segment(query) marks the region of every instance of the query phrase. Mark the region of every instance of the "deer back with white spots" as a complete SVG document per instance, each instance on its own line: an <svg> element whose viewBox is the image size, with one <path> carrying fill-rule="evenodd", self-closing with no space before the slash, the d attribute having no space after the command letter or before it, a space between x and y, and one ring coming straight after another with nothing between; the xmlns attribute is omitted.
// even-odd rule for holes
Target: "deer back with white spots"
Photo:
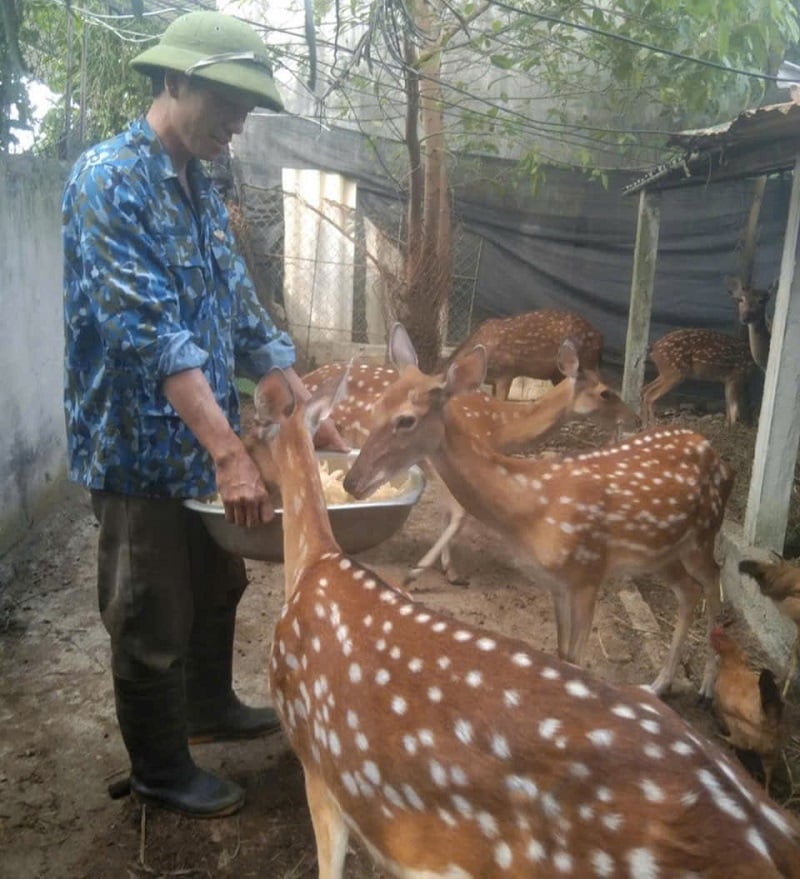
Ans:
<svg viewBox="0 0 800 879"><path fill-rule="evenodd" d="M678 597L679 614L667 660L652 686L658 694L667 690L672 682L693 611L701 595L708 601L709 634L719 607L719 568L714 558L714 545L732 483L732 474L703 435L680 429L651 430L593 452L570 456L516 458L499 454L466 427L452 405L457 395L481 382L485 365L481 347L453 363L445 377L430 377L418 371L413 347L403 327L396 323L390 338L390 354L402 373L375 405L375 428L346 477L344 487L356 497L366 496L385 480L427 456L458 502L472 515L497 530L534 562L540 584L551 590L555 601L559 654L570 661L581 662L591 627L596 598L602 582L610 576L657 570ZM710 645L701 690L705 698L711 698L715 665Z"/></svg>
<svg viewBox="0 0 800 879"><path fill-rule="evenodd" d="M559 383L562 378L557 361L561 342L569 336L576 343L581 363L585 369L598 370L603 344L602 334L594 328L588 320L573 312L542 309L530 311L504 318L491 318L486 320L463 342L449 359L448 364L482 344L487 354L486 381L493 385L495 396L502 400L507 399L512 381L517 375Z"/></svg>
<svg viewBox="0 0 800 879"><path fill-rule="evenodd" d="M257 418L248 445L266 478L279 477L284 498L298 498L284 509L286 602L275 629L269 671L272 694L289 742L301 761L316 840L320 879L342 879L350 831L356 834L386 873L400 879L549 879L607 877L642 879L701 876L705 879L800 879L800 830L792 817L775 807L734 764L655 697L640 688L615 688L525 644L433 612L342 553L331 535L309 435L326 408L315 394L306 406L295 401L291 389L275 371L262 380L256 393Z"/></svg>
<svg viewBox="0 0 800 879"><path fill-rule="evenodd" d="M370 433L371 425L371 409L377 399L398 376L397 370L392 365L367 362L354 362L349 365L349 379L346 392L331 411L331 416L341 435L351 446L359 448ZM323 365L301 377L305 385L312 393L326 382L342 377L348 369L348 363L336 362Z"/></svg>

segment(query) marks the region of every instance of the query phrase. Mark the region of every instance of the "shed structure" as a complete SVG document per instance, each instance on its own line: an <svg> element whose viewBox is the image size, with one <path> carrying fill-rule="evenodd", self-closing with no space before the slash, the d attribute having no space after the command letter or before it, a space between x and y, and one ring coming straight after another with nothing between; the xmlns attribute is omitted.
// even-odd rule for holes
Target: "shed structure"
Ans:
<svg viewBox="0 0 800 879"><path fill-rule="evenodd" d="M759 595L753 595L753 583L742 583L737 572L740 555L769 557L768 550L783 551L800 436L800 272L796 272L800 241L800 105L791 102L747 110L731 121L706 129L680 132L672 135L667 144L683 150L680 159L658 166L622 190L626 195L639 193L638 218L623 377L623 396L630 405L638 406L643 385L658 248L660 207L665 191L688 186L707 186L734 179L755 178L754 204L745 251L755 247L758 192L768 174L792 171L792 184L760 416L745 519L740 533L726 527L723 576L729 598L742 612L771 655L784 656L790 639L788 626Z"/></svg>

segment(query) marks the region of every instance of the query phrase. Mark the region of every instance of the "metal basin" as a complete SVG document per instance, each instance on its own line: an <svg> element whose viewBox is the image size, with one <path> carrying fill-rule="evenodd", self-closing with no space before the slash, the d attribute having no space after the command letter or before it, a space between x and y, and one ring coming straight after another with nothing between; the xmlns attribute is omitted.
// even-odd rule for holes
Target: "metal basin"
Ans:
<svg viewBox="0 0 800 879"><path fill-rule="evenodd" d="M425 478L421 469L415 465L410 468L407 476L401 475L390 480L390 484L400 488L409 478L409 485L404 492L388 499L335 504L327 506L333 533L342 550L349 554L360 552L381 543L397 532L405 522L413 506L418 500L425 488ZM222 547L232 553L249 559L279 562L283 560L282 508L276 509L274 519L268 523L249 528L226 522L223 505L187 499L183 505L199 514L212 537ZM328 461L330 470L348 470L358 454L357 450L347 453L318 451L316 456L322 461Z"/></svg>

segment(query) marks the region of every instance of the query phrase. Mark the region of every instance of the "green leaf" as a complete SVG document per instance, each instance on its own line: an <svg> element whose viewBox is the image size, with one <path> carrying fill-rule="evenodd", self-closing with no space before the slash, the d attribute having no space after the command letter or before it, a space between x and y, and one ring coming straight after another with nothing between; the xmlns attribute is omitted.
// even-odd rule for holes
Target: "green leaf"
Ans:
<svg viewBox="0 0 800 879"><path fill-rule="evenodd" d="M242 396L251 397L254 395L256 384L250 379L243 377L236 377L234 381L239 392Z"/></svg>
<svg viewBox="0 0 800 879"><path fill-rule="evenodd" d="M506 70L511 69L514 65L514 60L508 56L502 55L490 55L490 61L493 66Z"/></svg>

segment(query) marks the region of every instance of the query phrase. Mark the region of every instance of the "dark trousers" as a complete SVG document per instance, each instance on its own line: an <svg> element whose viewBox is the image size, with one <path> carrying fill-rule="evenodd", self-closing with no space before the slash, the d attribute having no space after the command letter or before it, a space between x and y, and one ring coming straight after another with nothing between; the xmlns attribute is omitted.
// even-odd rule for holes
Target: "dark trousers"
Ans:
<svg viewBox="0 0 800 879"><path fill-rule="evenodd" d="M159 674L192 660L192 655L231 651L235 610L247 584L244 560L223 550L212 539L198 516L185 508L179 500L132 497L94 490L91 497L93 509L100 526L98 552L98 595L101 618L111 638L113 676L128 681Z"/></svg>

